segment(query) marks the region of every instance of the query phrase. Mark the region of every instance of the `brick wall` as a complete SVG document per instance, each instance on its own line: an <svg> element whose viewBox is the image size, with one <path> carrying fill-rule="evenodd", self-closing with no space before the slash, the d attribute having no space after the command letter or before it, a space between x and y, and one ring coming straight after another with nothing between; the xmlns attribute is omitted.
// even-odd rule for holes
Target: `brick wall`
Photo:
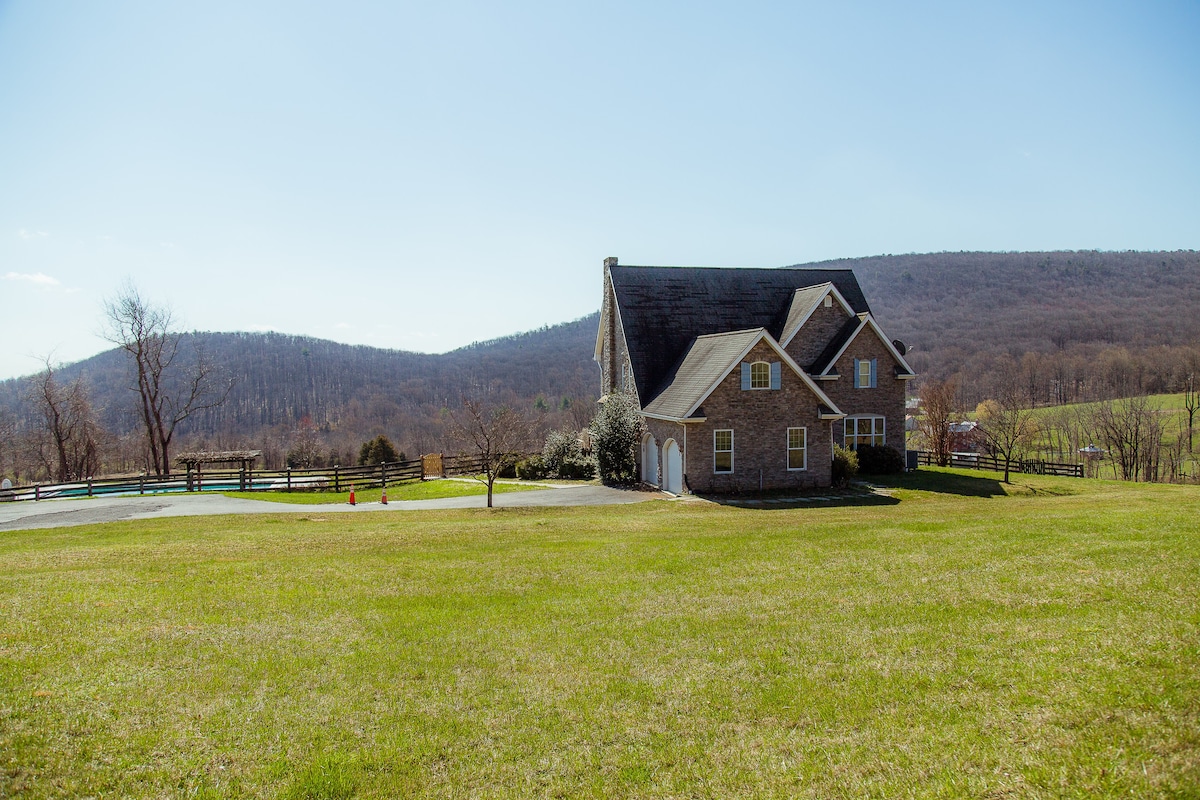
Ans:
<svg viewBox="0 0 1200 800"><path fill-rule="evenodd" d="M818 399L798 375L784 367L779 390L741 390L741 368L735 368L704 402L702 408L706 422L687 425L684 470L691 490L701 492L755 491L759 489L804 488L829 485L831 480L831 461L830 422L818 419ZM734 432L734 472L726 474L714 473L714 430L731 428ZM787 467L787 431L788 427L805 427L807 431L807 470L790 472ZM682 426L649 420L648 425L661 446L668 435L674 437L683 446ZM778 354L765 343L759 343L744 360L780 361Z"/></svg>
<svg viewBox="0 0 1200 800"><path fill-rule="evenodd" d="M826 308L822 305L818 306L801 330L786 347L788 354L803 368L808 367L814 359L819 356L850 316L835 299L831 308Z"/></svg>
<svg viewBox="0 0 1200 800"><path fill-rule="evenodd" d="M896 362L890 351L871 328L863 329L838 360L835 368L840 377L833 381L818 381L819 386L847 416L870 415L885 417L885 443L903 452L905 448L904 409L906 381L894 378ZM854 360L856 359L877 359L877 388L854 388ZM835 442L843 444L844 424L840 421L834 424Z"/></svg>

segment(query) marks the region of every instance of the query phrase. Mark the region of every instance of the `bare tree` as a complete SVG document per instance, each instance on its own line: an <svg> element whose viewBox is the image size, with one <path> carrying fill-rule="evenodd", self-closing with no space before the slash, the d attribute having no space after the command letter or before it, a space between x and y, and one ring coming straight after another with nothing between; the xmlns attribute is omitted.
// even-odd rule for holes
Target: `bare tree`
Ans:
<svg viewBox="0 0 1200 800"><path fill-rule="evenodd" d="M979 429L992 451L1004 457L1004 482L1008 483L1009 472L1012 467L1014 457L1031 445L1039 432L1039 427L1031 406L1018 383L1012 376L1003 381L997 392L998 399L987 399L976 408L976 420L979 424Z"/></svg>
<svg viewBox="0 0 1200 800"><path fill-rule="evenodd" d="M1136 481L1144 475L1147 481L1152 479L1149 470L1153 470L1157 478L1157 455L1162 436L1162 423L1149 404L1146 396L1136 396L1097 404L1090 409L1089 420L1091 429L1110 453L1123 480Z"/></svg>
<svg viewBox="0 0 1200 800"><path fill-rule="evenodd" d="M595 415L597 407L595 400L589 397L572 399L563 397L562 406L569 424L575 431L581 431L586 429Z"/></svg>
<svg viewBox="0 0 1200 800"><path fill-rule="evenodd" d="M928 381L922 386L920 394L923 413L919 422L919 429L923 434L938 466L948 466L951 455L951 439L950 424L957 407L956 399L958 387L956 381L952 378L944 381Z"/></svg>
<svg viewBox="0 0 1200 800"><path fill-rule="evenodd" d="M979 425L978 429L983 435L991 448L1004 458L1005 465L1003 482L1009 483L1011 464L1015 456L1030 445L1039 432L1039 427L1031 409L1016 386L1012 385L1000 392L1000 400L990 399L980 403L976 410L976 420Z"/></svg>
<svg viewBox="0 0 1200 800"><path fill-rule="evenodd" d="M125 350L132 357L136 373L135 389L139 397L139 416L144 427L154 471L159 476L170 476L171 466L169 448L177 425L195 412L220 405L227 397L232 384L228 383L221 389L217 384L214 364L198 348L193 358L180 361L181 334L172 330L172 315L169 308L154 305L145 300L131 283L126 283L116 296L104 302L107 325L105 337Z"/></svg>
<svg viewBox="0 0 1200 800"><path fill-rule="evenodd" d="M487 487L487 507L493 507L493 487L496 478L502 470L514 464L530 450L535 440L533 432L534 426L528 416L506 405L490 407L478 400L464 399L460 410L450 413L449 440L463 452L479 457L482 463L483 479Z"/></svg>
<svg viewBox="0 0 1200 800"><path fill-rule="evenodd" d="M43 432L47 438L38 448L40 457L48 475L58 482L82 479L95 473L99 466L99 431L83 380L78 378L64 387L57 379L51 361L47 357L44 371L35 378L31 387L31 398L39 410L44 424Z"/></svg>
<svg viewBox="0 0 1200 800"><path fill-rule="evenodd" d="M1184 406L1187 413L1187 449L1189 453L1193 451L1193 426L1195 414L1200 405L1200 387L1197 383L1197 377L1195 369L1190 369L1183 380L1184 396Z"/></svg>

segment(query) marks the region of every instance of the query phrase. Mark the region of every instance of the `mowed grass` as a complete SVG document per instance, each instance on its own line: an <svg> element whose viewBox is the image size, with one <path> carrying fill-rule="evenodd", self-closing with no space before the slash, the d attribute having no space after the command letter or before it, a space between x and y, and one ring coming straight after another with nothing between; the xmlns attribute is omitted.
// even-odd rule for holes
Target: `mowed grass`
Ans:
<svg viewBox="0 0 1200 800"><path fill-rule="evenodd" d="M388 502L486 495L487 491L486 483L476 480L440 479L435 480L398 483L387 488ZM221 493L230 497L293 504L319 505L324 504L343 504L349 501L349 488L343 492L323 491L240 492L236 491ZM493 494L544 489L545 485L498 482L493 485ZM384 490L380 487L355 489L356 503L379 503Z"/></svg>
<svg viewBox="0 0 1200 800"><path fill-rule="evenodd" d="M380 514L191 518L0 534L0 796L259 797L1198 797L1200 788L1200 489L1021 476L1008 488L987 473L923 471L894 483L892 505L751 510L698 503L651 502L627 507Z"/></svg>

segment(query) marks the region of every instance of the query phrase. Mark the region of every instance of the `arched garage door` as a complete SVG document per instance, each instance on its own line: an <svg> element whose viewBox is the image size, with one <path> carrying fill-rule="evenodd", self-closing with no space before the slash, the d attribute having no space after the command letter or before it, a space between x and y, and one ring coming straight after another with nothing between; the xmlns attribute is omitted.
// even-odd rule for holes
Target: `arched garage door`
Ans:
<svg viewBox="0 0 1200 800"><path fill-rule="evenodd" d="M652 435L648 433L643 436L641 457L642 471L641 477L643 482L653 485L658 485L659 480L658 473L658 443Z"/></svg>
<svg viewBox="0 0 1200 800"><path fill-rule="evenodd" d="M681 453L677 442L673 439L668 439L663 448L663 489L674 494L682 494L682 462Z"/></svg>

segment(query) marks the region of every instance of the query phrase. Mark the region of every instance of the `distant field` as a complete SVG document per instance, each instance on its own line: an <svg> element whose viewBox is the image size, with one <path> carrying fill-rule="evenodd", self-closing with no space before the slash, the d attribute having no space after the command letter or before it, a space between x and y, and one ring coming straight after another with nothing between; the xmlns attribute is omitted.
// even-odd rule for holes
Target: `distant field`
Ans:
<svg viewBox="0 0 1200 800"><path fill-rule="evenodd" d="M1074 463L1079 462L1078 447L1101 443L1096 436L1072 436L1071 432L1078 424L1076 417L1100 404L1096 402L1039 407L1033 411L1042 429L1027 457ZM1159 414L1164 426L1163 443L1169 447L1182 440L1186 440L1187 420L1183 393L1147 396L1148 406ZM1184 473L1189 476L1200 476L1200 454L1186 454L1186 445L1181 445L1185 452L1183 457ZM1196 413L1193 445L1200 451L1200 413ZM1106 459L1103 464L1102 475L1113 478L1116 474L1110 460ZM975 419L973 411L962 416L968 419Z"/></svg>
<svg viewBox="0 0 1200 800"><path fill-rule="evenodd" d="M1016 476L1008 487L987 473L924 470L897 482L891 496L870 505L749 510L695 502L652 502L623 507L379 514L182 518L0 535L0 797L878 797L1197 797L1200 787L1200 488Z"/></svg>

